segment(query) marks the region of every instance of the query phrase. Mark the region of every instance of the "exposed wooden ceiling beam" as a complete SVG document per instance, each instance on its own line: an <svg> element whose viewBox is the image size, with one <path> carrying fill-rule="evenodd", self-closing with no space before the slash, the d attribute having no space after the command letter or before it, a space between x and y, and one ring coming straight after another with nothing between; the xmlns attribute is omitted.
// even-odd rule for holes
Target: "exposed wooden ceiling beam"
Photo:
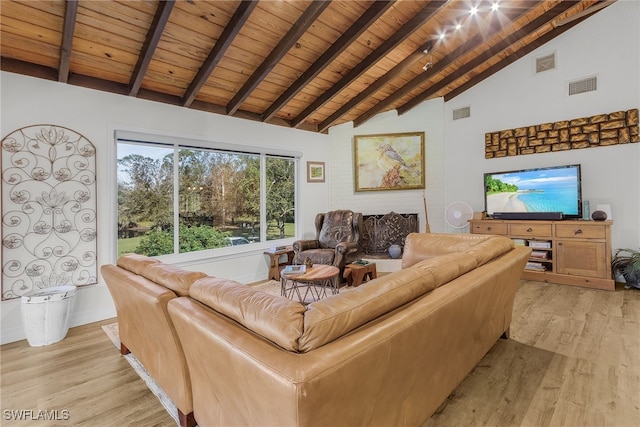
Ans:
<svg viewBox="0 0 640 427"><path fill-rule="evenodd" d="M401 28L388 38L377 48L355 67L353 68L335 84L328 90L326 91L306 108L295 118L292 121L292 126L296 127L304 121L316 110L322 106L346 87L368 69L383 58L410 35L421 26L440 9L445 7L448 2L438 2L434 1L429 3L419 12L406 23Z"/></svg>
<svg viewBox="0 0 640 427"><path fill-rule="evenodd" d="M541 15L504 39L491 48L487 50L459 68L457 70L425 90L397 109L399 114L406 112L428 99L440 90L471 71L475 68L493 57L513 44L519 41L546 24L551 20L553 16L558 16L575 6L580 1L565 1L559 3L554 7ZM508 61L508 56L501 61Z"/></svg>
<svg viewBox="0 0 640 427"><path fill-rule="evenodd" d="M358 127L377 114L390 108L396 102L414 90L421 85L433 75L436 75L444 70L468 52L472 51L483 44L486 36L486 33L479 33L464 43L445 57L433 64L428 73L423 73L416 76L392 94L365 112L354 120L354 127ZM505 13L509 21L515 21L528 13L528 8L518 8ZM500 19L496 16L494 19L495 23L491 27L495 32L499 32L502 27ZM535 6L535 3L530 6Z"/></svg>
<svg viewBox="0 0 640 427"><path fill-rule="evenodd" d="M58 77L58 71L53 68L16 59L4 57L1 57L0 68L2 71L39 78L47 80L56 81Z"/></svg>
<svg viewBox="0 0 640 427"><path fill-rule="evenodd" d="M406 58L373 83L367 86L367 88L351 99L322 122L318 126L319 131L323 132L329 128L332 124L359 104L377 92L383 87L403 73L420 59L424 59L427 52L431 50L433 42L429 41L421 46Z"/></svg>
<svg viewBox="0 0 640 427"><path fill-rule="evenodd" d="M448 101L480 82L536 49L546 43L588 18L587 13L579 18L570 21L565 23L561 26L557 27L536 39L531 43L519 49L500 62L495 64L472 78L467 82L461 85L448 93L444 96L444 100ZM406 112L403 105L399 110L399 114Z"/></svg>
<svg viewBox="0 0 640 427"><path fill-rule="evenodd" d="M147 70L152 59L156 48L161 37L175 3L173 0L162 0L159 4L153 21L149 30L136 65L133 71L129 86L129 96L137 96L139 90Z"/></svg>
<svg viewBox="0 0 640 427"><path fill-rule="evenodd" d="M195 99L197 94L211 74L232 43L255 8L258 4L258 1L241 1L234 14L220 36L192 82L187 89L183 98L183 106L189 107Z"/></svg>
<svg viewBox="0 0 640 427"><path fill-rule="evenodd" d="M607 0L605 1L600 1L582 11L568 17L560 19L556 19L551 22L554 27L565 25L573 21L581 18L596 12L616 2L616 0Z"/></svg>
<svg viewBox="0 0 640 427"><path fill-rule="evenodd" d="M400 88L395 91L390 95L353 120L354 127L358 127L379 113L388 109L398 100L405 96L425 81L431 75L439 72L449 66L463 54L481 43L483 36L478 34L447 56L433 65L428 74L424 73L416 76Z"/></svg>
<svg viewBox="0 0 640 427"><path fill-rule="evenodd" d="M279 15L279 7L253 0L214 3L193 1L176 11L172 0L156 0L134 11L124 2L91 2L66 0L48 4L47 8L33 8L33 2L6 2L3 6L1 69L6 71L190 108L318 132L325 132L333 125L355 117L354 111L369 103L373 106L354 120L355 127L382 111L395 108L400 115L430 98L441 96L448 101L560 33L553 27L566 27L611 5L614 0L553 1L545 0L503 0L498 14L490 13L488 2L483 2L471 38L448 43L418 36L417 30L452 24L451 16L467 21L469 12L467 2L423 1L419 7L410 1L382 0L362 0L356 5L340 1L329 4L320 0L304 2L307 11L291 9L286 22ZM265 105L258 93L281 61L297 54L291 47L316 22L311 38L334 41L331 47L303 60L314 64L297 72L290 67L277 68L277 83L267 85L274 90L284 82L293 84L273 94L274 100ZM150 64L158 56L157 47L169 29L181 41L163 54L163 62L182 67L176 76L150 75ZM243 36L244 30L255 35L252 16L270 28L278 38L270 46L258 43L262 65L249 56L257 46ZM378 44L370 48L357 43L372 26L385 32ZM420 72L418 62L428 60L421 51L427 40L433 40L433 66L426 72ZM228 100L217 104L198 100L200 94L218 97L215 87L233 91ZM329 17L343 13L349 15L352 25L336 30ZM111 61L103 59L101 52L112 47L123 53ZM342 70L332 83L318 78L328 69L335 70ZM350 60L338 64L350 50L363 61L354 66ZM87 37L87 32L105 22L104 34ZM282 109L296 104L293 121L282 115ZM221 36L208 43L212 24L222 31ZM59 23L45 31L35 31L41 21ZM366 85L355 93L350 90L354 83L361 83L366 75ZM318 95L304 95L307 87L322 88ZM384 76L374 71L381 60L386 64ZM315 5L314 14L302 25L303 16ZM241 108L251 102L257 110L247 111ZM264 16L255 16L258 11L264 3ZM183 59L186 52L189 56L188 66Z"/></svg>
<svg viewBox="0 0 640 427"><path fill-rule="evenodd" d="M235 113L250 94L261 82L285 55L325 9L330 5L331 1L313 1L298 20L292 27L268 56L245 83L240 90L227 105L227 114L231 115Z"/></svg>
<svg viewBox="0 0 640 427"><path fill-rule="evenodd" d="M263 121L269 120L313 79L346 49L386 11L395 3L395 0L389 1L375 1L367 11L346 31L334 42L332 46L328 49L274 102L265 111L262 117Z"/></svg>
<svg viewBox="0 0 640 427"><path fill-rule="evenodd" d="M60 57L58 73L58 81L65 83L68 81L73 37L75 27L78 4L77 0L67 0L65 3L65 13L63 33L62 41L60 51Z"/></svg>

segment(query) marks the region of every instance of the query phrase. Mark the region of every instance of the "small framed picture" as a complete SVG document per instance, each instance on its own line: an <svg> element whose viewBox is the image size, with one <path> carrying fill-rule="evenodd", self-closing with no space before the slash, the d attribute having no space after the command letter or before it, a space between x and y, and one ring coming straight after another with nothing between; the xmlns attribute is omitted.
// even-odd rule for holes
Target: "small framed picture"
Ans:
<svg viewBox="0 0 640 427"><path fill-rule="evenodd" d="M321 162L307 161L307 182L311 183L314 182L325 182L325 163Z"/></svg>

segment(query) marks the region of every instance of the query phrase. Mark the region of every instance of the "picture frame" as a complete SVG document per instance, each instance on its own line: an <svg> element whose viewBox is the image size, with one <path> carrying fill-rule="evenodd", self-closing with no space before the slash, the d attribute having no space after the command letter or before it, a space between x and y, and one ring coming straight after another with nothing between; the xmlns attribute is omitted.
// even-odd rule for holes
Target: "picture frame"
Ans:
<svg viewBox="0 0 640 427"><path fill-rule="evenodd" d="M373 135L354 135L354 182L355 192L421 189L425 189L425 136L424 132L383 134Z"/></svg>
<svg viewBox="0 0 640 427"><path fill-rule="evenodd" d="M325 162L307 161L307 183L321 183L325 182Z"/></svg>

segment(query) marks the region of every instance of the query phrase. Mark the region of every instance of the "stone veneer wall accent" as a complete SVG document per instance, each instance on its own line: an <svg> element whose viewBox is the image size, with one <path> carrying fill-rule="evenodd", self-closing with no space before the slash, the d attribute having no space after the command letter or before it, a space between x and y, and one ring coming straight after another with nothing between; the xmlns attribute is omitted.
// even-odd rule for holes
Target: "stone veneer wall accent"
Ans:
<svg viewBox="0 0 640 427"><path fill-rule="evenodd" d="M588 117L493 132L485 133L485 159L568 150L640 142L638 108L626 111L621 111Z"/></svg>

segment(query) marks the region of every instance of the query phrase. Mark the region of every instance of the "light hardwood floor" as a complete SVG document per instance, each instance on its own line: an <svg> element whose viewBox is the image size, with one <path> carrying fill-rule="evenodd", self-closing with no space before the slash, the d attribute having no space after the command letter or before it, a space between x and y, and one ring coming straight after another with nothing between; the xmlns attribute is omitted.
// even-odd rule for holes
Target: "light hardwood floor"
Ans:
<svg viewBox="0 0 640 427"><path fill-rule="evenodd" d="M5 426L135 426L170 426L175 424L164 408L102 330L102 325L114 323L116 318L90 324L70 329L65 339L57 343L41 347L30 347L26 340L3 345L0 350L1 360L1 399L2 415L0 425ZM30 421L38 417L55 418L49 421Z"/></svg>
<svg viewBox="0 0 640 427"><path fill-rule="evenodd" d="M640 290L625 290L619 284L616 292L611 292L536 282L523 282L517 294L510 339L499 341L435 414L424 423L424 427L451 426L593 426L640 427ZM116 321L112 319L71 329L64 341L44 347L30 348L25 340L1 346L1 425L76 426L170 426L174 424L161 405L103 332L101 326ZM38 416L38 411L58 411L58 420L33 423L11 420L13 412L23 410Z"/></svg>
<svg viewBox="0 0 640 427"><path fill-rule="evenodd" d="M423 427L456 426L503 426L640 427L640 289L626 289L618 283L615 292L535 282L523 282L518 291L514 307L510 340L499 340L473 371L452 394L444 405L425 423Z"/></svg>

